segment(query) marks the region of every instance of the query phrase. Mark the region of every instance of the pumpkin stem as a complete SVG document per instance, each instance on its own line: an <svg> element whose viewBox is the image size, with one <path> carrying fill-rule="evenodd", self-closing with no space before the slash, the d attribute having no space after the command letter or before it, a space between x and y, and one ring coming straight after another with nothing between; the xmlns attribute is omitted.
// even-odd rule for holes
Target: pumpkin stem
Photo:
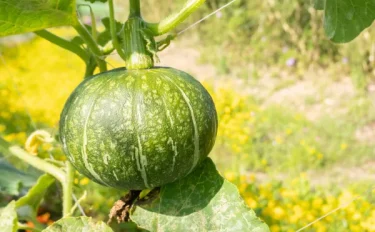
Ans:
<svg viewBox="0 0 375 232"><path fill-rule="evenodd" d="M140 0L129 0L130 12L129 16L131 17L135 16L137 17L141 17L140 6Z"/></svg>
<svg viewBox="0 0 375 232"><path fill-rule="evenodd" d="M123 39L123 46L125 53L125 61L127 69L145 69L150 68L154 66L154 57L156 57L156 43L154 38L152 34L146 29L145 24L141 17L137 16L133 16L128 19L124 26Z"/></svg>
<svg viewBox="0 0 375 232"><path fill-rule="evenodd" d="M125 23L123 29L123 41L124 59L128 70L135 69L145 69L150 68L154 66L154 58L158 59L156 55L157 49L156 43L154 37L150 31L146 27L146 22L142 19L141 15L140 4L140 0L129 0L130 9L129 18Z"/></svg>

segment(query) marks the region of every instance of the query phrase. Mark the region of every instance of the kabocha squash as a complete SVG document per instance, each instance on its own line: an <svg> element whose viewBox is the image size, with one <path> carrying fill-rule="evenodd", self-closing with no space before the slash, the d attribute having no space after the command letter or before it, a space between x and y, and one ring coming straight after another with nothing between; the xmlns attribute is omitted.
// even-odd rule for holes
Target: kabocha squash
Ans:
<svg viewBox="0 0 375 232"><path fill-rule="evenodd" d="M214 144L217 131L217 116L214 104L209 94L201 84L188 74L172 68L154 67L154 62L157 51L161 50L162 43L155 41L155 37L163 34L164 29L154 24L145 23L140 14L140 2L136 0L130 0L130 16L123 26L121 32L121 40L119 40L113 15L110 20L113 45L120 56L125 62L126 68L103 72L87 79L80 84L71 95L64 108L60 120L60 136L64 151L68 158L78 171L98 183L120 189L139 190L160 186L177 180L184 177L193 171L208 155ZM176 23L181 20L177 16Z"/></svg>
<svg viewBox="0 0 375 232"><path fill-rule="evenodd" d="M135 70L117 69L99 74L85 80L77 87L68 100L61 115L60 124L60 135L64 150L68 158L78 171L100 184L120 189L139 190L163 185L177 180L189 174L208 155L214 144L217 131L217 116L214 104L209 94L201 84L187 73L172 68L154 67L154 68Z"/></svg>

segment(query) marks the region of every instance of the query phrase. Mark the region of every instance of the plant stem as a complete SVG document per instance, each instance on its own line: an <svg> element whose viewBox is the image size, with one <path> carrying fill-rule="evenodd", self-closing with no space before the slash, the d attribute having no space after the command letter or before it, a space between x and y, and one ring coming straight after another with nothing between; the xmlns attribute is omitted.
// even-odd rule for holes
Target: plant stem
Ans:
<svg viewBox="0 0 375 232"><path fill-rule="evenodd" d="M67 50L72 52L78 56L85 62L89 59L89 55L85 52L86 51L77 45L54 34L46 30L41 30L39 31L35 31L34 33L42 38L43 38L58 46L59 46Z"/></svg>
<svg viewBox="0 0 375 232"><path fill-rule="evenodd" d="M166 33L170 31L180 24L182 22L189 16L197 10L197 8L201 6L206 0L189 0L178 13L175 13L169 16L160 22L158 23L147 23L147 27L153 34L155 36L161 35Z"/></svg>
<svg viewBox="0 0 375 232"><path fill-rule="evenodd" d="M68 160L66 163L66 181L62 183L63 191L63 217L68 216L69 216L72 208L72 193L73 185L74 173L74 169L72 165Z"/></svg>
<svg viewBox="0 0 375 232"><path fill-rule="evenodd" d="M130 11L129 16L130 17L141 17L140 4L140 0L129 0Z"/></svg>
<svg viewBox="0 0 375 232"><path fill-rule="evenodd" d="M95 70L97 66L97 64L93 56L90 56L90 57L87 63L86 62L86 67L84 76L85 78L93 75Z"/></svg>
<svg viewBox="0 0 375 232"><path fill-rule="evenodd" d="M96 43L97 41L97 34L96 19L93 11L90 5L88 5L89 9L90 9L91 23L92 30L91 33L93 38Z"/></svg>
<svg viewBox="0 0 375 232"><path fill-rule="evenodd" d="M75 30L78 32L89 48L95 57L94 57L96 61L101 72L107 71L107 67L105 62L102 58L103 55L97 44L93 38L82 23L80 22L79 22L75 25L74 26Z"/></svg>
<svg viewBox="0 0 375 232"><path fill-rule="evenodd" d="M17 146L12 146L11 144L0 137L0 151L6 154L13 155L31 165L37 169L38 169L53 176L55 178L63 184L66 180L65 172L56 166L50 163L49 163L38 157L30 154L21 148Z"/></svg>
<svg viewBox="0 0 375 232"><path fill-rule="evenodd" d="M124 51L123 52L122 48L119 43L117 35L116 22L115 17L113 0L108 0L109 7L110 23L110 29L112 40L113 45L120 57L124 60L126 59L126 57Z"/></svg>
<svg viewBox="0 0 375 232"><path fill-rule="evenodd" d="M154 39L153 36L144 32L144 22L141 18L137 17L130 17L124 26L124 50L126 58L125 61L127 70L143 69L147 69L153 67L154 65L153 53L150 49L149 44L154 43Z"/></svg>

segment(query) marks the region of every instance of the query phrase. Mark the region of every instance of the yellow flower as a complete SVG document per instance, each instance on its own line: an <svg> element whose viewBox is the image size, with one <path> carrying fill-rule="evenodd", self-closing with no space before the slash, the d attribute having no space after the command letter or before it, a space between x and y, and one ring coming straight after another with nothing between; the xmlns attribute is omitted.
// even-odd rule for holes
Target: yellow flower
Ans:
<svg viewBox="0 0 375 232"><path fill-rule="evenodd" d="M275 142L280 145L281 144L283 143L283 139L282 138L278 136L278 137L275 138Z"/></svg>
<svg viewBox="0 0 375 232"><path fill-rule="evenodd" d="M247 190L248 185L245 183L241 183L239 187L239 191L241 192L245 192L246 188Z"/></svg>
<svg viewBox="0 0 375 232"><path fill-rule="evenodd" d="M234 181L236 176L234 172L230 171L228 171L224 173L224 175L227 180L232 182L233 181Z"/></svg>
<svg viewBox="0 0 375 232"><path fill-rule="evenodd" d="M323 200L320 198L315 198L312 203L312 207L318 209L320 209L323 204Z"/></svg>
<svg viewBox="0 0 375 232"><path fill-rule="evenodd" d="M342 151L343 150L346 150L348 146L346 143L341 143L340 147Z"/></svg>
<svg viewBox="0 0 375 232"><path fill-rule="evenodd" d="M253 209L257 207L257 204L256 199L255 201L252 197L249 197L245 198L245 201L248 206Z"/></svg>
<svg viewBox="0 0 375 232"><path fill-rule="evenodd" d="M89 179L85 177L80 180L80 185L84 186L88 184L89 183Z"/></svg>
<svg viewBox="0 0 375 232"><path fill-rule="evenodd" d="M278 225L274 225L270 226L270 231L273 232L280 232L281 230L280 226Z"/></svg>
<svg viewBox="0 0 375 232"><path fill-rule="evenodd" d="M0 133L4 132L6 129L6 125L0 124Z"/></svg>
<svg viewBox="0 0 375 232"><path fill-rule="evenodd" d="M309 148L308 151L310 154L314 154L316 151L317 150L313 147L311 148Z"/></svg>
<svg viewBox="0 0 375 232"><path fill-rule="evenodd" d="M324 155L322 153L318 153L317 156L318 161L319 160L323 159Z"/></svg>
<svg viewBox="0 0 375 232"><path fill-rule="evenodd" d="M319 222L313 224L313 227L316 228L316 232L326 232L328 228L328 226L326 224L319 221Z"/></svg>
<svg viewBox="0 0 375 232"><path fill-rule="evenodd" d="M357 221L355 220L360 220L361 218L361 214L358 212L357 212L353 214L352 219L352 220Z"/></svg>
<svg viewBox="0 0 375 232"><path fill-rule="evenodd" d="M290 221L293 223L295 223L303 217L303 208L301 206L297 205L295 205L292 210L293 210L292 216L290 217Z"/></svg>
<svg viewBox="0 0 375 232"><path fill-rule="evenodd" d="M282 207L278 206L277 205L274 209L273 207L273 211L272 215L274 219L278 220L282 219L285 215L285 211Z"/></svg>

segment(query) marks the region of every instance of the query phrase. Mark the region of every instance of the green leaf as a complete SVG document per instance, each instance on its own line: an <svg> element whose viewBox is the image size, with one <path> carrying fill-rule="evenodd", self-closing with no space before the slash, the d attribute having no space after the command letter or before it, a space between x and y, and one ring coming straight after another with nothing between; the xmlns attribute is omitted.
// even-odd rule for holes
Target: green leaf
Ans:
<svg viewBox="0 0 375 232"><path fill-rule="evenodd" d="M217 171L214 164L211 159L206 159L206 161L196 170L188 176L183 179L161 187L160 194L152 199L138 201L135 206L131 215L131 219L141 227L151 231L186 231L187 227L191 231L233 231L264 232L269 231L268 226L258 219L254 212L246 206L235 185L223 179Z"/></svg>
<svg viewBox="0 0 375 232"><path fill-rule="evenodd" d="M17 216L15 208L15 203L16 202L12 201L3 209L1 210L0 215L0 225L1 231L12 232L16 232L17 230Z"/></svg>
<svg viewBox="0 0 375 232"><path fill-rule="evenodd" d="M372 24L375 19L375 0L328 0L322 5L323 0L315 0L315 5L316 3L318 9L325 9L324 18L324 27L327 35L333 42L342 43L348 42L352 40L358 36L361 32Z"/></svg>
<svg viewBox="0 0 375 232"><path fill-rule="evenodd" d="M113 230L103 222L102 221L98 222L94 222L92 218L86 217L66 217L54 223L46 229L42 231L45 232L80 232L84 231L91 232L113 232Z"/></svg>
<svg viewBox="0 0 375 232"><path fill-rule="evenodd" d="M0 0L0 36L4 36L23 33L30 32L47 28L59 26L73 25L77 23L76 8L76 4L75 0Z"/></svg>
<svg viewBox="0 0 375 232"><path fill-rule="evenodd" d="M36 217L38 208L47 190L55 181L55 179L51 176L47 174L45 174L40 177L35 185L31 188L27 194L18 200L17 199L16 205L18 213L20 218L25 219L32 219Z"/></svg>
<svg viewBox="0 0 375 232"><path fill-rule="evenodd" d="M29 175L16 169L10 164L4 160L0 160L0 192L12 195L19 195L22 188L23 187L31 187L36 181L37 179L38 178L32 175Z"/></svg>
<svg viewBox="0 0 375 232"><path fill-rule="evenodd" d="M105 46L108 42L112 40L111 36L110 27L110 22L108 17L102 19L102 24L104 25L105 29L105 30L98 35L98 42L101 46ZM118 33L122 30L123 24L120 24L122 23L116 21L116 32Z"/></svg>
<svg viewBox="0 0 375 232"><path fill-rule="evenodd" d="M79 46L83 45L84 43L83 39L81 39L83 38L79 36L75 36L71 41L72 42Z"/></svg>

